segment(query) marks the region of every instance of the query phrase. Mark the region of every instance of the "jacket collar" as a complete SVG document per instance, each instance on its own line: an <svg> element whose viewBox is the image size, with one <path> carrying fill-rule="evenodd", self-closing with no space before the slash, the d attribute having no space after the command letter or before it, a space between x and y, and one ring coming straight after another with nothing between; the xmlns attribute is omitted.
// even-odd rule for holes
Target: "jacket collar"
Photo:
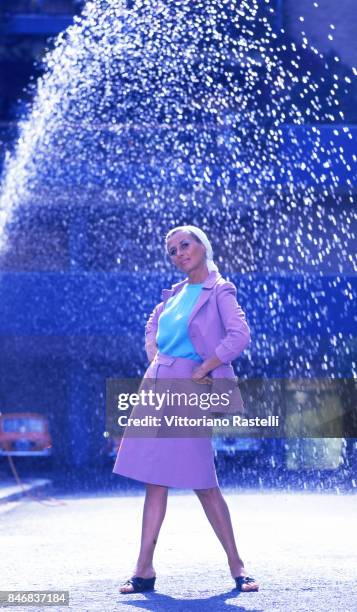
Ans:
<svg viewBox="0 0 357 612"><path fill-rule="evenodd" d="M170 297L178 292L182 287L188 283L188 277L183 281L181 281L172 285L171 289L162 289L162 299L165 301ZM205 280L203 284L203 289L212 289L213 287L221 277L220 273L216 271L211 271Z"/></svg>

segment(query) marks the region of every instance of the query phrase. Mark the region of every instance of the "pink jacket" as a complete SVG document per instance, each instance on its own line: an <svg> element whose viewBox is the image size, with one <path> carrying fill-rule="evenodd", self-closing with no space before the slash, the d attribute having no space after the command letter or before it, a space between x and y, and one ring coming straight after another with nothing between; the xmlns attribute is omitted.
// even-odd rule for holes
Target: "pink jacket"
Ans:
<svg viewBox="0 0 357 612"><path fill-rule="evenodd" d="M196 351L204 360L211 357L215 354L223 363L209 373L212 378L231 378L235 376L231 361L237 358L248 345L250 341L250 330L246 321L245 315L236 298L237 292L234 284L226 280L217 271L212 271L204 282L202 291L190 315L188 325L188 332L193 345ZM163 310L168 299L179 291L187 283L187 279L173 285L171 289L163 289L162 294L163 301L156 306L148 319L145 329L145 345L149 360L154 357L156 350L156 337L159 316Z"/></svg>

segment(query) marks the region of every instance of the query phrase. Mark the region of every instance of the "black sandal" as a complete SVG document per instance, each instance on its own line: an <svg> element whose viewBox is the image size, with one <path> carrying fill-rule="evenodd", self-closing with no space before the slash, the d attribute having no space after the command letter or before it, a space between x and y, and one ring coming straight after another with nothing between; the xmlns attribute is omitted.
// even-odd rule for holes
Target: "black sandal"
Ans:
<svg viewBox="0 0 357 612"><path fill-rule="evenodd" d="M122 594L127 594L141 592L150 591L154 590L154 588L156 577L148 578L144 578L136 576L133 576L125 582L122 586L126 586L129 585L133 586L133 590L126 593L120 592Z"/></svg>
<svg viewBox="0 0 357 612"><path fill-rule="evenodd" d="M238 576L240 577L235 577L236 587L240 592L255 592L259 590L259 586L258 585L254 588L245 590L242 589L242 585L246 584L248 585L252 583L256 583L256 581L253 577L245 576Z"/></svg>

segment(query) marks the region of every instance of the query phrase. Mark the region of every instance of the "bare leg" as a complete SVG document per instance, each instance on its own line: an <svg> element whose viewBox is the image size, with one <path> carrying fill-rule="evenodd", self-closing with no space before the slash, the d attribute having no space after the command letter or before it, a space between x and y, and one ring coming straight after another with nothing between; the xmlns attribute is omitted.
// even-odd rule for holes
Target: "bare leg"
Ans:
<svg viewBox="0 0 357 612"><path fill-rule="evenodd" d="M166 512L168 491L168 487L151 484L146 484L146 493L143 511L141 541L139 556L134 571L133 575L147 578L155 576L155 571L153 565L153 556L159 533ZM120 587L120 593L129 593L134 589L131 585Z"/></svg>
<svg viewBox="0 0 357 612"><path fill-rule="evenodd" d="M232 577L245 576L246 574L243 561L240 557L237 549L232 525L228 506L219 487L214 487L207 489L194 489L214 530L226 553ZM254 584L250 588L247 584L243 590L250 590Z"/></svg>

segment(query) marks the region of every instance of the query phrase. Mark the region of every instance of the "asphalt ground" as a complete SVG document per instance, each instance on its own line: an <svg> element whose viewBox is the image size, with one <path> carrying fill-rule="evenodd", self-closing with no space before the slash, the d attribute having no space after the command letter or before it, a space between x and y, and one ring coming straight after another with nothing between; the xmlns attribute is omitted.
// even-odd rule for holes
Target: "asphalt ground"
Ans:
<svg viewBox="0 0 357 612"><path fill-rule="evenodd" d="M2 566L0 590L69 590L70 607L55 607L51 609L98 612L129 611L181 612L222 610L226 612L241 611L317 612L324 611L357 612L357 537L356 522L357 498L355 494L323 493L222 489L230 509L240 553L250 574L260 581L259 593L237 593L226 562L225 554L210 525L196 496L190 491L170 490L167 513L159 538L155 555L156 589L154 593L122 595L117 591L120 584L132 574L140 538L143 491L141 487L125 492L104 493L96 491L81 493L52 491L52 496L38 501L26 498L11 504L1 513L0 528ZM43 610L43 607L30 606L28 610ZM10 608L23 612L25 606Z"/></svg>

